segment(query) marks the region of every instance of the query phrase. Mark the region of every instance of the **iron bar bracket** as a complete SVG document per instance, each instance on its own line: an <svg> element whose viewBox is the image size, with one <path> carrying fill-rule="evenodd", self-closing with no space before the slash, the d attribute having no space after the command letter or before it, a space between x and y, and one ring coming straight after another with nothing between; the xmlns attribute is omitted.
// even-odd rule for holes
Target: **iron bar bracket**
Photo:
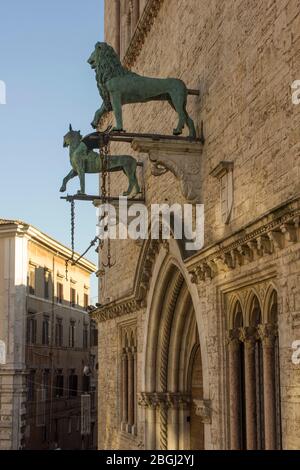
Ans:
<svg viewBox="0 0 300 470"><path fill-rule="evenodd" d="M168 141L194 143L199 143L204 144L203 127L203 122L201 125L201 134L200 138L194 138L178 136L170 135L157 134L143 133L129 133L125 132L113 131L96 132L89 134L82 138L82 141L86 144L89 149L98 149L106 146L110 142L121 142L132 143L136 139L143 138L150 139L156 142L161 141Z"/></svg>

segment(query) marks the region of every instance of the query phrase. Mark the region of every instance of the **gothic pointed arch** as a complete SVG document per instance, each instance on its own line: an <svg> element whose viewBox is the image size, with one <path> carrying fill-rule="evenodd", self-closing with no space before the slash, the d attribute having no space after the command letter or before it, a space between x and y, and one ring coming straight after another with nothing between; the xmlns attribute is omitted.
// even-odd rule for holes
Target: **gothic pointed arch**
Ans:
<svg viewBox="0 0 300 470"><path fill-rule="evenodd" d="M168 249L161 258L157 258L149 287L147 302L147 315L144 360L144 390L141 394L141 404L145 406L146 436L146 445L148 449L189 449L192 445L199 449L204 448L204 419L203 415L204 385L206 373L202 358L205 354L205 344L201 345L200 337L204 334L199 330L189 278L182 268L182 262L178 248L175 257L174 246L176 242L172 240ZM190 429L187 433L182 433L183 426ZM206 415L206 424L210 421ZM193 429L195 434L190 434Z"/></svg>

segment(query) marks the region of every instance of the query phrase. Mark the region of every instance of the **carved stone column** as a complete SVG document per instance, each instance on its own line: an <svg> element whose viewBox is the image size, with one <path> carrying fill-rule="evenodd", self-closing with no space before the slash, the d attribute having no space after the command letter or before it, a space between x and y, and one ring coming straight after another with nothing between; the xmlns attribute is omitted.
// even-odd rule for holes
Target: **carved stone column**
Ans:
<svg viewBox="0 0 300 470"><path fill-rule="evenodd" d="M256 384L255 361L255 354L256 332L254 328L242 328L240 339L244 342L245 372L245 392L246 424L246 440L247 450L257 450L257 427L256 404Z"/></svg>
<svg viewBox="0 0 300 470"><path fill-rule="evenodd" d="M140 137L133 140L132 147L135 151L148 154L151 165L151 171L154 176L159 176L170 170L180 182L182 194L188 202L195 203L200 203L201 189L201 157L203 148L203 144L199 141L175 141L171 140L157 141L147 138Z"/></svg>
<svg viewBox="0 0 300 470"><path fill-rule="evenodd" d="M122 357L122 428L127 424L128 420L128 362L126 350L124 348L124 351Z"/></svg>
<svg viewBox="0 0 300 470"><path fill-rule="evenodd" d="M276 450L276 403L275 380L275 344L276 330L273 325L259 325L258 329L259 337L261 338L263 349L263 373L264 405L265 440L265 450Z"/></svg>
<svg viewBox="0 0 300 470"><path fill-rule="evenodd" d="M143 392L139 394L139 406L146 408L146 419L145 423L146 435L146 449L151 450L155 449L157 444L161 450L165 450L169 449L176 450L185 448L179 438L182 437L180 431L183 431L182 424L187 424L181 422L180 418L182 410L189 407L190 401L190 395L188 394L165 392ZM160 425L158 439L156 439L157 425L157 410L159 413L159 423Z"/></svg>
<svg viewBox="0 0 300 470"><path fill-rule="evenodd" d="M156 450L156 418L158 403L157 397L155 392L151 393L152 392L141 392L139 395L138 402L139 406L145 408L145 450Z"/></svg>
<svg viewBox="0 0 300 470"><path fill-rule="evenodd" d="M175 394L169 394L168 401L169 410L168 419L168 450L179 450L179 414L180 400L180 396Z"/></svg>
<svg viewBox="0 0 300 470"><path fill-rule="evenodd" d="M128 359L128 430L130 433L134 424L134 357L132 352L130 348L127 355Z"/></svg>
<svg viewBox="0 0 300 470"><path fill-rule="evenodd" d="M232 330L229 334L228 348L229 362L229 379L230 401L229 405L230 423L230 446L231 450L238 450L241 448L240 437L241 432L240 425L241 418L240 401L240 382L239 371L240 363L239 365L240 357L240 342L238 338L238 332Z"/></svg>

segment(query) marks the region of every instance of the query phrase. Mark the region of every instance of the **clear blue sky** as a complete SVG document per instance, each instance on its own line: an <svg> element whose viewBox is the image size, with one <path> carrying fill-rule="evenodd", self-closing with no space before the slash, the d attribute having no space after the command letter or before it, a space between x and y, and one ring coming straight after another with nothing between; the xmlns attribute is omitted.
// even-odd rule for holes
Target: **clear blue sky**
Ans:
<svg viewBox="0 0 300 470"><path fill-rule="evenodd" d="M6 83L7 91L7 105L0 105L0 152L1 170L0 199L0 218L21 219L35 226L65 244L70 245L70 209L69 204L61 200L59 190L62 178L70 171L67 149L62 148L63 135L67 132L70 121L75 129L80 129L84 135L92 131L90 124L95 110L99 107L100 101L93 72L86 62L96 42L103 39L103 0L52 0L48 1L36 0L2 0L0 8L0 79ZM76 234L76 250L82 253L95 235L95 210L92 203L77 203ZM97 189L97 176L91 175L87 179L86 192L93 194ZM75 179L69 183L68 191L71 195L78 190L78 181ZM96 263L96 254L92 248L88 257ZM96 292L95 278L93 284L93 296Z"/></svg>

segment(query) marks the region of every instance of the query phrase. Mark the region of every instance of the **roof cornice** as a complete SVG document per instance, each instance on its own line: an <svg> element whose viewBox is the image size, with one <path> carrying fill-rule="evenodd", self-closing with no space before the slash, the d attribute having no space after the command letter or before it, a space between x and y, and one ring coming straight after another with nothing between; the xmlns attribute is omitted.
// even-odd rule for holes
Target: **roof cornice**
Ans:
<svg viewBox="0 0 300 470"><path fill-rule="evenodd" d="M30 225L20 221L6 221L8 222L0 225L0 236L22 236L26 237L30 240L39 244L54 252L60 256L64 259L70 259L72 255L72 251L67 247L56 240ZM78 263L78 266L84 269L90 273L94 273L97 268L93 263L83 257ZM75 253L75 257L79 257L79 253Z"/></svg>

